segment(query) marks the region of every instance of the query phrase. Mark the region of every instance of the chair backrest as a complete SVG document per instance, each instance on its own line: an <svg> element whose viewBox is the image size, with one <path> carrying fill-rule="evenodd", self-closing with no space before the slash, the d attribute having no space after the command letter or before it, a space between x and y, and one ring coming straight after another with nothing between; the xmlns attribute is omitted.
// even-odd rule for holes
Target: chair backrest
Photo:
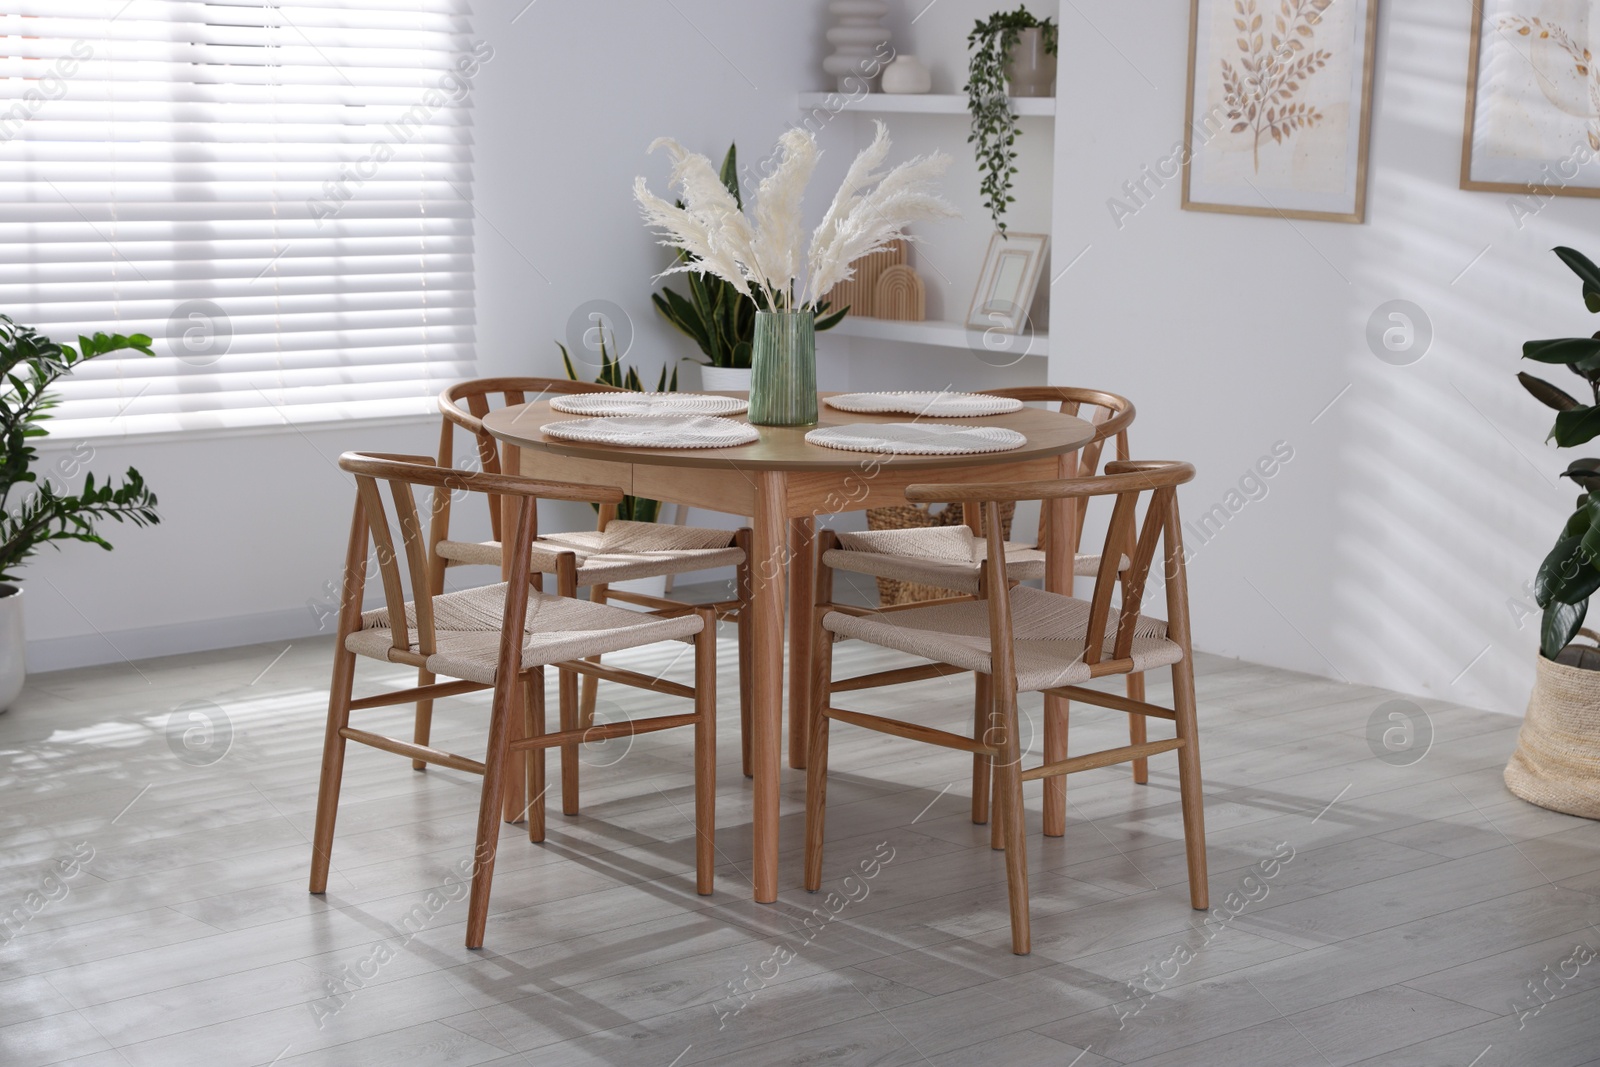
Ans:
<svg viewBox="0 0 1600 1067"><path fill-rule="evenodd" d="M1195 471L1189 463L1158 461L1114 461L1098 476L1044 481L966 485L912 485L906 491L907 500L934 503L955 493L984 505L988 547L982 582L983 595L989 600L996 675L1012 671L1010 595L998 515L999 504L1019 500L1086 500L1103 495L1116 498L1091 598L1084 659L1098 674L1128 671L1148 575L1160 547L1165 572L1169 638L1189 651L1188 600L1176 487L1193 479ZM1104 659L1103 644L1111 624L1112 595L1120 590L1120 605L1110 660ZM1120 557L1131 546L1129 567L1121 568ZM1141 497L1147 497L1142 523L1138 517Z"/></svg>
<svg viewBox="0 0 1600 1067"><path fill-rule="evenodd" d="M449 386L441 392L438 402L442 417L437 462L440 467L453 467L454 429L458 427L472 433L481 471L497 475L502 472L500 444L483 428L482 419L493 407L490 399L498 394L502 406L513 406L555 395L627 390L604 384L543 377L497 377L468 380ZM502 540L502 504L496 495L490 493L488 501L493 540ZM449 517L448 502L444 510L436 513L430 544L447 534ZM535 510L534 529L537 533L537 514ZM510 451L507 458L515 458L515 451Z"/></svg>
<svg viewBox="0 0 1600 1067"><path fill-rule="evenodd" d="M417 664L435 651L433 608L428 579L433 544L425 538L414 491L417 486L432 488L430 509L437 514L457 491L517 499L520 503L511 533L515 544L531 540L534 506L539 498L609 503L621 501L619 489L536 480L513 475L455 470L435 463L433 457L398 454L347 452L340 457L339 466L356 477L357 495L345 562L338 640L359 628L369 552L375 554L393 636L390 659ZM523 607L512 613L511 602L517 598L525 606L529 574L528 552L513 553L513 569L507 580L515 596L507 594L507 619L522 619ZM414 604L418 653L410 652L412 639L405 609L408 599ZM392 522L378 483L388 484L395 518Z"/></svg>
<svg viewBox="0 0 1600 1067"><path fill-rule="evenodd" d="M1095 437L1072 456L1075 464L1070 477L1093 477L1099 470L1106 442L1115 438L1115 459L1122 462L1130 459L1127 427L1135 419L1136 411L1132 402L1121 395L1099 390L1064 386L1036 386L985 390L987 394L1030 402L1054 403L1061 413L1085 419L1095 428ZM1069 548L1074 554L1080 552L1089 498L1078 498L1073 501ZM1046 540L1046 510L1041 508L1037 544L1042 546Z"/></svg>

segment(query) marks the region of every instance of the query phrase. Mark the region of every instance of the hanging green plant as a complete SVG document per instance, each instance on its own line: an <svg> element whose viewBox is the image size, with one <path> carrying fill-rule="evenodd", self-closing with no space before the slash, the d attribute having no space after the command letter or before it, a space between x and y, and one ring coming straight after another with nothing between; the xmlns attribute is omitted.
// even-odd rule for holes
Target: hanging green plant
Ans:
<svg viewBox="0 0 1600 1067"><path fill-rule="evenodd" d="M1004 234L1006 227L1002 215L1014 198L1011 194L1012 176L1016 174L1014 141L1021 133L1007 94L1006 68L1009 55L1023 30L1040 28L1047 54L1057 55L1059 29L1051 18L1038 19L1022 5L1016 11L995 13L986 20L978 20L969 36L969 80L966 87L972 124L968 143L976 143L975 156L983 178L979 188L998 230Z"/></svg>

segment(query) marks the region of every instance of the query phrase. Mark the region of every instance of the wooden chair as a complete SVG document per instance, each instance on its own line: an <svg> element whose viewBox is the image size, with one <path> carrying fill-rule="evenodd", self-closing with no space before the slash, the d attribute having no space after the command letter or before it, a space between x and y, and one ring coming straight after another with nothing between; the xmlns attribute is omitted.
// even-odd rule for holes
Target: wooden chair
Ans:
<svg viewBox="0 0 1600 1067"><path fill-rule="evenodd" d="M741 758L744 775L750 777L751 710L748 669L751 629L747 610L751 591L748 562L749 530L732 531L617 520L615 503L601 504L595 531L538 534L535 516L532 567L536 587L542 587L542 574L555 574L558 595L574 597L587 586L591 603L627 602L664 616L679 615L705 607L736 623L740 665ZM497 474L503 469L501 445L481 426L496 393L507 407L550 396L604 391L624 392L615 386L540 377L504 377L462 381L443 390L438 401L442 417L438 457L439 466L453 466L455 429L472 433L481 470ZM464 565L501 565L502 508L493 494L488 498L491 538L480 543L449 538L449 506L435 513L429 537L432 554L428 588L436 595L443 592L446 568ZM611 583L723 567L735 567L735 598L703 605L610 588ZM579 763L576 745L564 747L561 754L563 812L575 816L579 810ZM563 729L592 726L599 675L584 676L573 723L563 722ZM418 702L414 734L415 743L427 745L431 727L431 701ZM578 686L578 676L563 671L560 686ZM518 473L517 449L507 451L511 473ZM570 556L574 566L562 570L562 556ZM419 673L420 686L432 681L425 670Z"/></svg>
<svg viewBox="0 0 1600 1067"><path fill-rule="evenodd" d="M963 507L966 526L842 533L825 530L818 534L818 549L829 569L922 583L968 597L977 595L986 547L977 504ZM1095 426L1095 437L1074 456L1074 477L1091 477L1098 471L1107 441L1115 439L1115 459L1126 462L1130 457L1127 428L1137 414L1132 402L1119 394L1077 387L1044 386L988 390L984 394L1057 405L1061 412L1086 419ZM1005 541L1006 564L1012 582L1045 578L1046 512L1042 508L1035 544ZM1074 558L1073 574L1090 577L1098 573L1101 556L1081 551L1088 498L1073 500L1066 543ZM975 756L972 778L972 821L979 824L988 822L992 786L987 759ZM1044 732L1047 753L1065 752L1067 705L1052 701L1046 711ZM1045 834L1058 837L1065 832L1065 784L1051 783L1045 806ZM974 738L986 728L989 702L984 675L976 677L974 704ZM1130 673L1126 681L1128 699L1140 701L1145 697L1143 675ZM1130 744L1145 741L1143 719L1130 717ZM1147 760L1135 759L1131 770L1136 784L1148 781ZM819 601L833 601L832 583L819 587ZM1126 562L1128 549L1124 547L1121 561Z"/></svg>
<svg viewBox="0 0 1600 1067"><path fill-rule="evenodd" d="M715 620L710 608L664 617L542 593L530 587L530 553L514 553L506 582L429 596L431 553L413 494L416 486L430 487L435 515L456 491L491 495L508 501L512 544L531 542L537 499L617 502L622 494L614 489L533 480L514 475L465 472L435 465L432 457L345 453L339 466L355 475L358 493L348 542L314 834L310 892L321 894L326 888L347 741L483 776L466 935L467 948L482 947L508 765L513 754L526 753L530 840L544 839L544 749L678 727L694 728L698 893L712 892L715 776ZM481 761L350 726L351 712L453 696L493 689L485 753ZM576 729L572 695L562 687L562 730L544 732L544 668L549 665L567 672L604 671L608 680L694 699L694 712ZM585 657L669 640L694 642L694 687L588 662ZM357 656L418 667L430 681L417 687L351 699ZM371 542L384 591L384 608L361 611ZM509 718L521 687L522 727L515 738ZM387 482L396 519L391 524L378 483ZM567 552L561 564L570 574L574 554ZM433 682L441 674L456 681Z"/></svg>
<svg viewBox="0 0 1600 1067"><path fill-rule="evenodd" d="M995 836L1006 851L1013 952L1027 954L1030 947L1022 784L1176 750L1192 906L1207 908L1203 815L1186 581L1176 489L1195 475L1189 463L1123 462L1109 463L1103 476L1012 484L911 486L905 496L915 502L940 502L958 496L982 502L988 539L978 598L947 601L887 612L837 606L818 608L814 640L815 696L808 766L804 885L811 891L820 886L830 721L837 721L971 753L991 762L997 782ZM1028 499L1082 501L1107 494L1116 499L1090 601L1012 584L1000 529L998 503ZM1176 722L1176 738L1143 742L1068 758L1064 750L1036 767L1021 769L1016 699L1018 691L1036 691L1123 711L1140 720L1149 715ZM946 675L955 670L986 676L990 704L984 733L974 737L832 706L832 693ZM834 636L859 639L935 661L927 666L902 668L836 682L830 677ZM1083 686L1090 679L1116 674L1132 675L1171 665L1175 707L1169 709ZM1163 622L1138 611L1160 543L1169 620ZM1119 566L1120 548L1132 544L1128 566ZM1142 524L1136 518L1141 497L1149 497ZM1119 589L1121 609L1112 607L1112 594Z"/></svg>

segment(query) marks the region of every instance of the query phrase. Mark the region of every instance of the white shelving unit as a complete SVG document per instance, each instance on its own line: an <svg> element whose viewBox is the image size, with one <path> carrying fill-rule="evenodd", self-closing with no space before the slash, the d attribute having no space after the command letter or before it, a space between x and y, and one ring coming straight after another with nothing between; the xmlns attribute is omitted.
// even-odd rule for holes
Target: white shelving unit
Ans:
<svg viewBox="0 0 1600 1067"><path fill-rule="evenodd" d="M838 93L818 92L803 92L798 95L798 105L803 110L820 109L831 112L926 114L967 114L967 97L960 94L894 94L872 93L853 97ZM1048 117L1056 114L1056 100L1052 97L1013 97L1010 101L1013 112L1022 117Z"/></svg>
<svg viewBox="0 0 1600 1067"><path fill-rule="evenodd" d="M840 336L953 349L965 349L998 366L1014 365L1024 361L1049 357L1049 336L1042 330L1030 336L968 329L963 323L937 320L911 322L851 316L844 320L830 332ZM919 114L968 117L968 102L965 94L895 94L873 93L854 96L828 92L798 92L797 105L802 112L822 111L831 114ZM1057 101L1055 97L1011 97L1012 111L1020 117L1055 118ZM965 140L964 129L956 140Z"/></svg>
<svg viewBox="0 0 1600 1067"><path fill-rule="evenodd" d="M995 331L970 330L961 324L942 321L911 322L852 316L846 318L829 332L842 336L970 350L998 364L1007 365L1022 359L1048 357L1048 335L1039 332L1031 336L1006 334Z"/></svg>

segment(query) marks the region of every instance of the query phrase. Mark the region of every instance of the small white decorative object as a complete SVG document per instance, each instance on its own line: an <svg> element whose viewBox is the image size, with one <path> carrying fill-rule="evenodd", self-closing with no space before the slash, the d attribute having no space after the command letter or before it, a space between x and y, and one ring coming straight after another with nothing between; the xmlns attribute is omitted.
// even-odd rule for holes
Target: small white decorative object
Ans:
<svg viewBox="0 0 1600 1067"><path fill-rule="evenodd" d="M807 432L805 439L808 443L848 451L913 455L955 455L1008 451L1023 447L1027 437L1016 431L997 427L936 425L917 423L868 424L823 427Z"/></svg>
<svg viewBox="0 0 1600 1067"><path fill-rule="evenodd" d="M759 432L747 424L714 416L638 415L619 416L571 420L544 424L539 431L546 436L568 441L630 447L677 449L732 447L759 441Z"/></svg>
<svg viewBox="0 0 1600 1067"><path fill-rule="evenodd" d="M890 34L882 22L890 6L883 0L833 0L828 5L830 13L837 17L837 23L826 32L826 38L836 51L824 59L823 69L836 77L839 92L854 93L870 89L872 79L880 73Z"/></svg>
<svg viewBox="0 0 1600 1067"><path fill-rule="evenodd" d="M886 392L844 394L823 398L827 406L843 411L857 413L893 413L932 417L972 417L1016 412L1024 406L1022 400L972 393L941 391L890 391Z"/></svg>
<svg viewBox="0 0 1600 1067"><path fill-rule="evenodd" d="M730 415L744 412L749 405L742 399L696 394L659 392L617 393L610 391L559 396L551 401L551 408L559 412L592 416L652 415Z"/></svg>
<svg viewBox="0 0 1600 1067"><path fill-rule="evenodd" d="M927 65L914 55L899 55L884 68L881 77L881 88L885 94L924 94L930 92L932 85L931 72Z"/></svg>

